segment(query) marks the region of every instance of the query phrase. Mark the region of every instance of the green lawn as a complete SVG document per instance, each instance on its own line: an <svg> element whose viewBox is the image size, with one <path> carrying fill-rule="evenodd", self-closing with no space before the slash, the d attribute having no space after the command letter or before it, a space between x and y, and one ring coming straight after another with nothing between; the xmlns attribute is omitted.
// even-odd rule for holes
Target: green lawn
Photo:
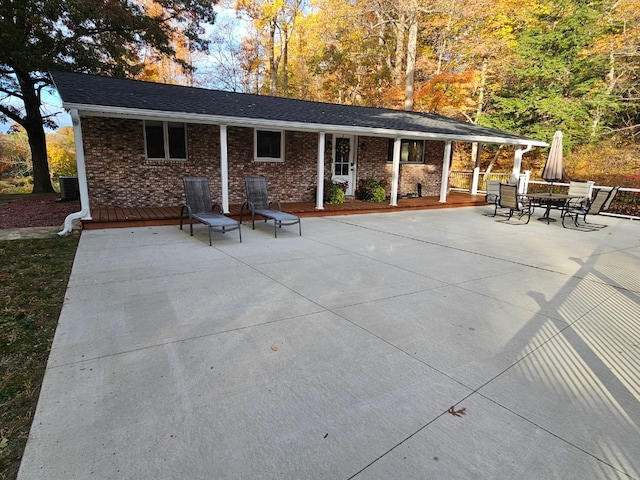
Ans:
<svg viewBox="0 0 640 480"><path fill-rule="evenodd" d="M50 348L57 324L78 242L80 236L75 235L64 238L0 241L0 363L0 479L7 480L16 478L19 466L35 410Z"/></svg>

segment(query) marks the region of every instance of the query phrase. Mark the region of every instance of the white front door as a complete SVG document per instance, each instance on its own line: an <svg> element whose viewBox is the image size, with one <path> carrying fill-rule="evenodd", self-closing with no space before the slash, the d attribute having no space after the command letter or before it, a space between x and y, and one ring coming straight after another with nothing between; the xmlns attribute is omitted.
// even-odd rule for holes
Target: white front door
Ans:
<svg viewBox="0 0 640 480"><path fill-rule="evenodd" d="M332 175L332 180L338 182L346 182L348 185L345 194L348 196L353 196L355 189L355 165L353 149L353 136L334 136Z"/></svg>

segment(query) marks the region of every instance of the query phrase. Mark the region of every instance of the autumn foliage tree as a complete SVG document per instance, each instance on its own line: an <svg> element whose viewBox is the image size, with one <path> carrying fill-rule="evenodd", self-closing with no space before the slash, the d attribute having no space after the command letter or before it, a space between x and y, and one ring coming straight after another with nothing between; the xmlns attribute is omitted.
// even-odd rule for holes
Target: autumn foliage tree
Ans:
<svg viewBox="0 0 640 480"><path fill-rule="evenodd" d="M77 175L77 171L74 139L72 127L62 127L56 131L48 134L47 136L49 167L53 178L57 179L61 176L73 176Z"/></svg>
<svg viewBox="0 0 640 480"><path fill-rule="evenodd" d="M189 49L206 49L209 43L204 39L202 22L213 23L215 19L214 0L154 0L159 10L131 0L0 0L0 117L2 121L10 120L21 125L27 133L33 161L33 193L53 191L49 174L44 126L54 126L54 119L42 113L42 93L53 87L47 71L59 69L110 75L135 77L145 66L140 54L151 49L161 56L175 58L184 68L190 68L185 60L176 57L177 45L172 41L178 31Z"/></svg>
<svg viewBox="0 0 640 480"><path fill-rule="evenodd" d="M245 41L245 63L255 81L253 91L323 101L411 109L437 113L548 140L556 129L564 130L568 145L598 141L605 136L620 133L632 138L637 134L640 122L640 71L637 60L640 49L640 0L533 0L529 2L514 0L354 0L347 2L336 0L311 0L297 12L294 26L287 35L286 68L282 68L283 43L271 39L279 36L275 12L284 5L283 1L239 0L237 4L252 14L256 27Z"/></svg>

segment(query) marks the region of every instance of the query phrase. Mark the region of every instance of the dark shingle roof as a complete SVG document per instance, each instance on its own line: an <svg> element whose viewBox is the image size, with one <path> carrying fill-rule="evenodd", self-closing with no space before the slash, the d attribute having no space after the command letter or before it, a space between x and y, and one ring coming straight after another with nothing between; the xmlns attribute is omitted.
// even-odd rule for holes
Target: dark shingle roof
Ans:
<svg viewBox="0 0 640 480"><path fill-rule="evenodd" d="M276 97L237 93L149 82L65 72L52 72L52 78L66 108L75 109L88 114L92 113L128 115L142 117L161 114L169 118L180 118L184 121L194 121L253 126L271 125L275 127L295 130L305 130L391 136L400 135L489 143L497 143L545 146L543 142L455 120L438 115L387 109L323 103Z"/></svg>

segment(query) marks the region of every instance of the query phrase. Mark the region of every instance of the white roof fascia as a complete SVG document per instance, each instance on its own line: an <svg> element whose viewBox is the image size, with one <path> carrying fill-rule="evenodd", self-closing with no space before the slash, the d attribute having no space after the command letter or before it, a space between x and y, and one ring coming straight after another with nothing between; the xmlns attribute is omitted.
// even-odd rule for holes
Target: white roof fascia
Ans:
<svg viewBox="0 0 640 480"><path fill-rule="evenodd" d="M541 147L548 147L547 142L525 139L516 139L498 136L444 134L406 130L385 129L374 127L365 127L297 122L277 121L266 119L257 119L242 117L231 117L180 112L136 109L69 103L63 103L64 109L77 109L80 115L104 117L133 118L141 120L152 119L178 120L188 123L217 124L231 126L317 132L339 133L355 135L387 137L396 137L420 139L456 141L467 143L475 142L489 144L529 145Z"/></svg>

